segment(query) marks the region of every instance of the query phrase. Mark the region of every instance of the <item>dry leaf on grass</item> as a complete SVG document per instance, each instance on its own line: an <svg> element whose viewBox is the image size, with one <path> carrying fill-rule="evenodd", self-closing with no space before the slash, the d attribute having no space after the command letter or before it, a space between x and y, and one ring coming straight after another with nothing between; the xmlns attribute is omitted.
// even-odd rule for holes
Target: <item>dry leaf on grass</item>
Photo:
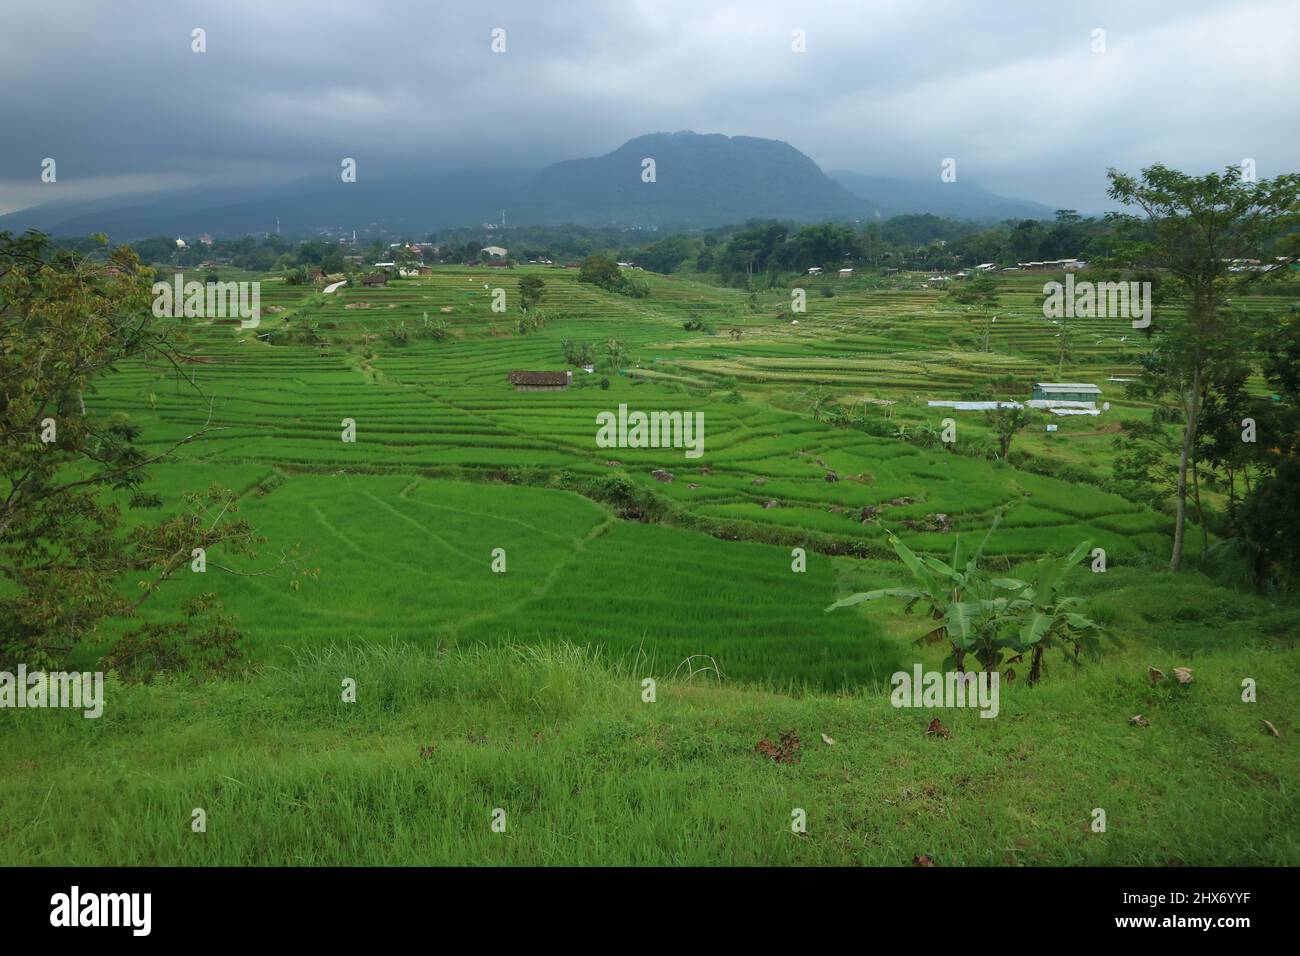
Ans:
<svg viewBox="0 0 1300 956"><path fill-rule="evenodd" d="M930 723L926 733L928 735L940 736L946 739L951 737L951 733L941 722L938 718L934 718Z"/></svg>
<svg viewBox="0 0 1300 956"><path fill-rule="evenodd" d="M934 865L932 860L928 855L922 854L914 855L913 862L915 866L922 867L933 867Z"/></svg>
<svg viewBox="0 0 1300 956"><path fill-rule="evenodd" d="M1149 720L1139 714L1130 717L1128 722L1133 725L1140 727L1144 727L1149 726Z"/></svg>
<svg viewBox="0 0 1300 956"><path fill-rule="evenodd" d="M1281 737L1280 733L1274 725L1269 720L1262 720L1263 727L1275 737Z"/></svg>
<svg viewBox="0 0 1300 956"><path fill-rule="evenodd" d="M1187 685L1193 682L1193 677L1191 669L1186 667L1176 667L1173 671L1175 677L1181 685Z"/></svg>
<svg viewBox="0 0 1300 956"><path fill-rule="evenodd" d="M801 746L801 742L794 731L787 731L781 735L779 743L775 744L766 739L760 740L754 749L778 763L792 764L797 762L796 750Z"/></svg>
<svg viewBox="0 0 1300 956"><path fill-rule="evenodd" d="M1148 679L1151 685L1154 686L1165 679L1165 675L1164 672L1153 666L1149 666L1147 673Z"/></svg>
<svg viewBox="0 0 1300 956"><path fill-rule="evenodd" d="M821 738L825 744L829 745L833 745L836 743L835 740L823 732L821 734Z"/></svg>

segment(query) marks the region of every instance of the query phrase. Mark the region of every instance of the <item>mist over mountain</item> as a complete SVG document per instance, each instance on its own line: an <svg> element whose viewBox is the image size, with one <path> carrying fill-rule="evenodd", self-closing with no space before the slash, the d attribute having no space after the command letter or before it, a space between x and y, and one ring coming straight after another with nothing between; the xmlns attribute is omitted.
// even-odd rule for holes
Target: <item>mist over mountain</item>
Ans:
<svg viewBox="0 0 1300 956"><path fill-rule="evenodd" d="M875 201L880 205L882 215L889 216L907 213L928 213L946 218L1000 221L1006 219L1052 219L1055 209L1040 203L999 196L970 181L959 178L951 182L943 182L937 174L930 180L916 180L868 175L849 171L831 171L829 176L856 196Z"/></svg>
<svg viewBox="0 0 1300 956"><path fill-rule="evenodd" d="M538 170L479 168L434 176L378 179L360 176L356 182L237 190L193 190L141 196L129 200L52 203L0 217L0 230L40 229L59 236L105 232L116 242L157 235L191 236L203 233L224 236L275 232L292 235L332 232L422 233L441 228L505 222L510 225L578 224L636 229L698 229L765 217L807 223L822 220L859 221L912 212L976 219L1051 218L1047 206L997 196L972 183L920 183L841 171L828 177L812 159L784 141L751 137L681 132L642 135L601 156L561 161Z"/></svg>

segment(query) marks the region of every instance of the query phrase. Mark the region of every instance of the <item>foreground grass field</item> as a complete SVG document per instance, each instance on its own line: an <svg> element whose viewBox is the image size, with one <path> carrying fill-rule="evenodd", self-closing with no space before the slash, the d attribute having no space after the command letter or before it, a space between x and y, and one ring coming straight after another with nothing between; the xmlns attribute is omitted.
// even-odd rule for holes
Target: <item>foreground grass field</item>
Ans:
<svg viewBox="0 0 1300 956"><path fill-rule="evenodd" d="M655 703L642 702L639 671L613 669L598 656L572 647L472 647L439 654L400 643L313 649L250 680L191 686L108 687L111 704L99 721L64 712L0 713L0 864L350 865L359 864L742 864L910 865L920 853L942 866L1300 864L1299 753L1295 744L1297 656L1265 652L1253 639L1236 650L1198 656L1192 686L1148 686L1142 660L1167 660L1157 648L1076 674L1063 670L1038 688L1005 688L998 719L981 719L975 711L893 709L879 686L853 694L799 696L681 681L660 683ZM789 731L800 740L795 763L777 763L753 749L761 738L777 742ZM1258 680L1259 703L1240 702L1241 675ZM341 680L356 680L357 703L340 702ZM952 736L925 736L928 721L937 715ZM1264 715L1286 730L1282 739L1260 732ZM807 812L806 834L790 830L796 809ZM190 827L195 808L206 811L206 833ZM1106 811L1106 832L1092 832L1095 808ZM505 832L491 829L496 809L505 810ZM1136 712L1149 718L1147 728L1127 723Z"/></svg>

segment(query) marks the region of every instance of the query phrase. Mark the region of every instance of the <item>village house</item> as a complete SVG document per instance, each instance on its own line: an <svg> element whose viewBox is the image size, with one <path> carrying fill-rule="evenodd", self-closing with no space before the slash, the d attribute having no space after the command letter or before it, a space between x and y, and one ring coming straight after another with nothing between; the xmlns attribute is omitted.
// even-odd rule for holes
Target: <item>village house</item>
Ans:
<svg viewBox="0 0 1300 956"><path fill-rule="evenodd" d="M379 273L366 275L362 279L362 284L366 287L384 287L388 280L387 274Z"/></svg>
<svg viewBox="0 0 1300 956"><path fill-rule="evenodd" d="M1056 260L1021 262L1017 263L1019 270L1034 272L1057 271L1076 271L1086 267L1087 263L1076 258L1069 258Z"/></svg>
<svg viewBox="0 0 1300 956"><path fill-rule="evenodd" d="M1031 402L1074 402L1095 405L1102 392L1097 385L1088 383L1045 383L1041 382L1034 385Z"/></svg>
<svg viewBox="0 0 1300 956"><path fill-rule="evenodd" d="M517 392L534 391L559 391L567 389L572 379L572 373L568 371L511 371L508 375L508 382L514 385Z"/></svg>
<svg viewBox="0 0 1300 956"><path fill-rule="evenodd" d="M508 249L499 246L491 245L479 250L492 258L498 259L503 258L507 255Z"/></svg>

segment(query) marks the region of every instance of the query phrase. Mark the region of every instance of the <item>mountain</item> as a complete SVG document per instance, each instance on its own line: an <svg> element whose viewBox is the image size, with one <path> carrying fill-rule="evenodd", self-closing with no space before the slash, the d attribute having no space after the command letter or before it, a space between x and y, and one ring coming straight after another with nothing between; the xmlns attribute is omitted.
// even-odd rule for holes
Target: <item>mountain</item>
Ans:
<svg viewBox="0 0 1300 956"><path fill-rule="evenodd" d="M785 142L751 137L681 132L646 135L630 140L615 151L596 158L569 160L545 167L528 185L515 220L548 223L569 221L602 225L699 226L725 225L756 217L813 221L862 218L873 215L876 209L825 175L813 160ZM643 161L653 160L654 182L643 181Z"/></svg>
<svg viewBox="0 0 1300 956"><path fill-rule="evenodd" d="M39 228L58 236L104 232L117 242L159 235L189 237L204 233L227 237L276 231L292 236L355 230L415 234L441 228L498 222L503 213L512 225L573 223L634 228L689 229L725 225L762 217L811 223L831 219L851 221L907 212L927 212L961 218L1051 218L1047 207L994 195L971 183L917 183L845 172L827 176L813 160L789 144L777 140L687 132L643 135L602 156L558 162L539 170L477 169L424 177L359 178L357 182L174 192L117 199L51 204L0 216L0 231ZM654 181L643 180L644 160L653 159Z"/></svg>
<svg viewBox="0 0 1300 956"><path fill-rule="evenodd" d="M226 236L275 231L277 216L282 233L299 236L321 230L382 229L392 232L414 232L499 221L503 211L509 224L577 224L692 229L763 218L815 221L872 217L877 209L825 175L811 159L785 142L751 137L684 132L643 135L602 156L558 162L540 170L488 169L403 180L358 178L357 183L288 187L241 195L228 190L136 197L129 200L53 204L0 216L0 231L37 227L57 235L82 235L103 230L117 242L157 235L188 236L204 233ZM654 182L643 181L643 159L654 159Z"/></svg>
<svg viewBox="0 0 1300 956"><path fill-rule="evenodd" d="M953 182L944 182L936 176L931 180L911 180L868 175L849 171L834 171L828 175L857 197L878 202L883 216L911 213L929 213L946 218L997 221L1005 219L1053 219L1055 209L1039 203L999 196L970 181L959 179Z"/></svg>
<svg viewBox="0 0 1300 956"><path fill-rule="evenodd" d="M357 182L312 189L301 183L274 189L197 191L136 198L128 204L74 203L37 207L0 217L0 230L18 231L32 226L57 235L82 235L102 231L118 242L153 236L193 236L204 233L227 237L276 231L277 225L285 235L306 235L323 229L336 231L373 229L424 231L445 225L474 224L499 218L504 202L526 183L533 172L504 169L460 172L404 181L379 181L360 177Z"/></svg>

